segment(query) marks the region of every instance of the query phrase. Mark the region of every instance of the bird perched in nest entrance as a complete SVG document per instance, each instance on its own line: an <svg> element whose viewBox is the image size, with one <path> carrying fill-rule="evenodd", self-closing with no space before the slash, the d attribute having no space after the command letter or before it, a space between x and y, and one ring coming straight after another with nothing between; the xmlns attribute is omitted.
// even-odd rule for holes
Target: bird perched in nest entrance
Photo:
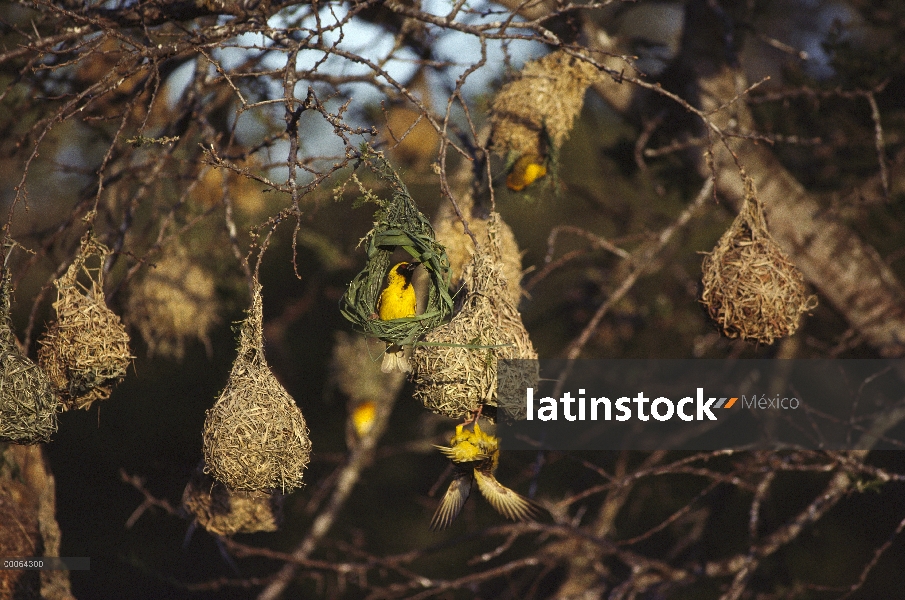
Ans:
<svg viewBox="0 0 905 600"><path fill-rule="evenodd" d="M377 313L379 318L384 321L416 316L416 294L411 281L415 270L420 263L416 262L400 262L391 268L387 276L387 285L380 295L377 306ZM387 373L395 371L410 372L411 366L408 360L404 355L404 350L401 346L394 344L388 344L381 367L382 372Z"/></svg>
<svg viewBox="0 0 905 600"><path fill-rule="evenodd" d="M514 191L521 191L533 183L547 174L547 168L545 164L545 160L539 156L534 154L527 154L520 157L514 164L506 179L506 183L508 188Z"/></svg>
<svg viewBox="0 0 905 600"><path fill-rule="evenodd" d="M499 483L494 476L499 460L499 440L495 436L485 433L475 420L473 431L466 430L464 424L458 425L450 447L437 446L445 456L452 461L456 469L456 473L431 522L430 528L435 531L445 529L453 522L460 512L471 491L472 483L476 481L480 492L499 513L511 520L532 520L539 513L539 507L529 500Z"/></svg>

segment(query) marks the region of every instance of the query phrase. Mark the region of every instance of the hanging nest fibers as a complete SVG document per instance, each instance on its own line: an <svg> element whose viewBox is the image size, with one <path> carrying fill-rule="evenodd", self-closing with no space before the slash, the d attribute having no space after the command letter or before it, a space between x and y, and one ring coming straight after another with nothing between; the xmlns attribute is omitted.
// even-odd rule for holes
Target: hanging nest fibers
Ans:
<svg viewBox="0 0 905 600"><path fill-rule="evenodd" d="M434 231L426 217L419 211L405 186L381 154L363 146L362 159L378 176L389 184L393 194L387 201L363 189L363 201L376 203L380 208L375 214L375 225L363 240L366 244L367 262L363 270L355 276L341 300L340 309L343 316L353 324L357 332L400 346L411 345L424 334L447 321L453 310L453 302L449 292L449 260L444 247L436 241ZM429 276L429 289L426 307L423 313L410 317L386 320L374 318L383 280L390 267L391 256L396 248L402 248L425 268Z"/></svg>
<svg viewBox="0 0 905 600"><path fill-rule="evenodd" d="M483 415L494 419L494 410L487 411L484 407L493 407L514 419L522 418L525 412L524 391L527 387L536 387L538 376L537 355L503 277L504 258L501 254L501 225L499 215L492 213L487 223L488 244L477 251L464 276L467 292L462 308L449 323L429 333L416 348L413 358L415 369L415 396L430 410L454 418L468 417L481 407ZM527 359L515 368L498 370L499 359Z"/></svg>
<svg viewBox="0 0 905 600"><path fill-rule="evenodd" d="M463 223L456 214L451 203L443 203L435 219L437 240L446 248L450 263L451 287L454 291L462 285L465 269L473 260L475 252L475 245L470 236L465 233ZM522 256L513 232L500 216L496 216L496 222L498 227L497 238L501 248L502 274L506 280L509 293L514 305L518 307L523 291L521 286L522 272ZM461 194L458 204L460 210L467 218L469 228L480 246L485 247L491 242L487 231L489 220L473 214L474 205L471 192Z"/></svg>
<svg viewBox="0 0 905 600"><path fill-rule="evenodd" d="M538 172L547 173L543 163L546 157L554 157L569 135L575 120L582 110L586 89L601 76L596 66L562 50L558 50L539 59L526 63L517 78L503 86L494 99L490 110L491 128L490 146L496 153L506 158L508 168L513 168L521 157L530 157L532 164L537 163ZM525 185L514 187L510 184L511 189L521 189Z"/></svg>
<svg viewBox="0 0 905 600"><path fill-rule="evenodd" d="M757 197L753 181L743 172L746 196L739 214L711 252L703 259L703 289L701 300L711 317L725 336L770 344L776 339L793 334L798 328L801 314L813 309L817 303L816 296L807 296L801 273L781 250L768 231L762 206Z"/></svg>
<svg viewBox="0 0 905 600"><path fill-rule="evenodd" d="M62 401L63 409L88 408L95 401L108 399L113 387L124 379L132 359L129 347L129 337L120 319L105 303L103 288L103 267L111 251L88 234L82 241L80 252L65 274L55 282L59 297L53 305L58 317L40 340L38 361L49 377L55 391ZM85 263L95 258L99 261L96 269L90 269ZM77 280L80 272L88 276L88 284L84 285Z"/></svg>
<svg viewBox="0 0 905 600"><path fill-rule="evenodd" d="M18 444L46 443L57 429L57 413L59 402L53 391L48 377L40 367L21 353L12 330L10 275L4 268L0 283L0 442L10 442Z"/></svg>
<svg viewBox="0 0 905 600"><path fill-rule="evenodd" d="M159 354L180 360L184 357L186 342L195 339L200 340L211 354L209 332L220 320L218 314L219 303L216 292L216 283L212 274L192 260L187 249L179 243L165 252L156 265L147 269L145 275L132 289L128 299L126 315L130 325L137 329L147 344L150 355Z"/></svg>
<svg viewBox="0 0 905 600"><path fill-rule="evenodd" d="M196 471L184 490L182 501L183 506L205 530L216 535L229 536L239 533L272 532L277 530L282 521L282 512L283 496L277 493L232 491L206 474L202 463Z"/></svg>
<svg viewBox="0 0 905 600"><path fill-rule="evenodd" d="M208 410L203 430L203 450L208 472L233 491L279 491L286 494L302 485L303 472L309 460L311 445L304 417L294 400L273 374L266 362L264 354L261 286L255 281L252 305L247 318L241 325L238 354L233 364L227 385L212 408Z"/></svg>

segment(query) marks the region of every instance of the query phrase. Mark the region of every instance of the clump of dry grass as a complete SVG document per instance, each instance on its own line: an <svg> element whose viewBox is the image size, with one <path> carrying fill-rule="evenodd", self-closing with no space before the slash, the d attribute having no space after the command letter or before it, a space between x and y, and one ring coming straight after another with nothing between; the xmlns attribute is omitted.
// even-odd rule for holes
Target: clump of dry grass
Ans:
<svg viewBox="0 0 905 600"><path fill-rule="evenodd" d="M438 212L435 227L437 241L445 247L449 258L452 290L458 289L462 284L466 267L474 261L475 245L470 236L465 233L464 227L450 203L444 203ZM521 251L510 227L497 215L496 219L497 239L501 247L501 273L506 281L506 288L514 305L518 305L522 295L521 279L522 275ZM472 216L473 202L471 194L466 192L459 200L459 209L468 220L469 228L480 246L485 247L491 243L488 231L490 219Z"/></svg>
<svg viewBox="0 0 905 600"><path fill-rule="evenodd" d="M504 271L499 216L493 212L487 223L488 243L477 250L464 276L466 296L462 308L449 323L428 333L413 355L416 388L415 395L430 410L454 418L468 417L486 406L504 410L511 418L517 418L525 410L521 398L524 388L536 386L538 374L535 351L508 288ZM516 368L498 369L499 359L527 359Z"/></svg>
<svg viewBox="0 0 905 600"><path fill-rule="evenodd" d="M305 420L294 400L271 372L264 355L261 287L256 281L251 308L241 327L238 352L226 386L213 407L208 410L203 430L204 458L209 473L233 491L278 491L286 493L302 486L303 472L309 460L311 445Z"/></svg>
<svg viewBox="0 0 905 600"><path fill-rule="evenodd" d="M187 250L182 245L176 245L165 253L157 264L147 270L144 277L133 286L127 302L126 316L130 325L137 329L147 344L151 355L157 354L181 360L184 356L186 343L192 340L201 340L210 351L209 333L219 322L219 303L216 293L216 283L212 274L192 260Z"/></svg>
<svg viewBox="0 0 905 600"><path fill-rule="evenodd" d="M271 532L277 530L282 521L282 506L283 496L278 493L233 491L204 473L204 468L202 464L196 471L184 490L182 501L184 507L204 529L216 535L229 536L239 533Z"/></svg>
<svg viewBox="0 0 905 600"><path fill-rule="evenodd" d="M746 196L739 214L711 252L703 259L703 289L701 300L711 317L725 336L770 344L776 339L793 334L798 328L801 314L816 307L816 297L807 295L801 273L783 252L768 231L762 207L751 179L743 173L746 189Z"/></svg>
<svg viewBox="0 0 905 600"><path fill-rule="evenodd" d="M114 386L124 379L132 357L129 346L130 339L120 319L105 303L103 288L103 267L110 250L89 235L84 238L78 255L65 274L55 282L59 297L53 306L58 316L39 341L38 361L49 377L55 392L61 398L63 409L78 408L88 409L94 401L108 399ZM79 274L87 275L88 283L84 284L78 281ZM87 262L97 259L97 268L88 268Z"/></svg>
<svg viewBox="0 0 905 600"><path fill-rule="evenodd" d="M13 332L11 317L11 288L9 271L4 271L0 277L0 442L10 442L18 444L32 444L46 442L57 429L57 414L59 402L44 371L20 351Z"/></svg>
<svg viewBox="0 0 905 600"><path fill-rule="evenodd" d="M493 101L490 113L491 121L491 148L511 162L524 155L549 157L551 149L558 149L568 137L574 122L582 109L586 90L600 75L595 66L562 50L558 50L539 59L527 62L517 78L503 86Z"/></svg>

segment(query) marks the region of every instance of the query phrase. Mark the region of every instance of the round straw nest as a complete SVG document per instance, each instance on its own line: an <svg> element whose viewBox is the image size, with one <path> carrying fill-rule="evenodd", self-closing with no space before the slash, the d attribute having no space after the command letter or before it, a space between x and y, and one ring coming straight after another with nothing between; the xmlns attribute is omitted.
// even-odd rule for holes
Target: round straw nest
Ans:
<svg viewBox="0 0 905 600"><path fill-rule="evenodd" d="M501 409L508 418L517 419L524 417L524 389L536 386L538 375L537 355L513 301L504 276L499 215L492 213L487 223L488 244L477 251L464 276L467 290L462 309L449 323L429 333L416 348L413 358L415 369L415 396L430 410L454 418L467 417L486 406L495 407L498 411L484 411L485 416L493 419ZM498 368L500 359L525 359L508 363L506 368Z"/></svg>
<svg viewBox="0 0 905 600"><path fill-rule="evenodd" d="M177 245L165 253L155 267L149 268L142 280L133 287L127 303L127 317L130 325L137 329L148 346L150 355L158 354L180 360L184 357L186 342L199 339L211 354L209 334L213 327L220 322L215 280L211 273L192 261L187 250L181 245Z"/></svg>
<svg viewBox="0 0 905 600"><path fill-rule="evenodd" d="M31 444L49 441L50 437L57 429L57 413L59 402L53 391L48 377L40 367L21 353L12 330L9 273L4 271L0 285L0 442L10 442L18 444Z"/></svg>
<svg viewBox="0 0 905 600"><path fill-rule="evenodd" d="M561 49L536 60L527 62L517 78L503 86L493 101L490 112L491 124L491 147L511 164L522 155L549 156L551 148L557 150L567 138L575 120L583 106L585 92L590 85L599 78L599 71L594 65Z"/></svg>
<svg viewBox="0 0 905 600"><path fill-rule="evenodd" d="M463 224L456 214L451 203L444 203L438 211L435 228L437 241L444 246L449 257L452 289L458 289L463 283L465 269L473 260L475 253L475 245L470 236L465 233ZM522 275L521 254L512 229L497 215L497 237L501 250L501 273L507 284L507 290L513 304L517 307L522 295L521 281ZM468 226L481 247L487 247L490 243L488 229L489 219L478 216L472 216L474 204L470 192L462 195L458 203L460 211L467 216Z"/></svg>
<svg viewBox="0 0 905 600"><path fill-rule="evenodd" d="M73 408L89 408L93 401L108 399L113 387L125 378L132 357L129 348L129 337L119 317L106 306L103 289L103 266L110 252L104 245L86 235L78 256L63 276L55 282L58 292L58 300L53 304L58 317L40 340L38 361L49 377L55 391L62 401L63 410ZM99 261L96 269L89 269L85 263L94 257ZM76 280L81 272L88 276L87 286Z"/></svg>
<svg viewBox="0 0 905 600"><path fill-rule="evenodd" d="M739 214L711 252L703 259L703 289L701 300L710 316L726 336L770 344L776 339L793 334L798 328L801 314L813 309L817 302L815 296L807 296L801 273L786 256L768 232L762 206L757 198L753 182L744 174L746 196Z"/></svg>
<svg viewBox="0 0 905 600"><path fill-rule="evenodd" d="M202 464L196 471L184 490L182 499L183 507L207 531L216 535L229 536L239 533L272 532L278 529L282 521L282 512L283 496L259 491L254 492L232 491L206 474Z"/></svg>
<svg viewBox="0 0 905 600"><path fill-rule="evenodd" d="M255 289L248 317L241 327L238 355L234 362L227 385L212 408L208 410L203 431L203 450L208 472L232 490L289 492L302 485L303 472L309 460L311 445L304 417L294 400L273 374L266 362L264 354L261 286L255 281Z"/></svg>

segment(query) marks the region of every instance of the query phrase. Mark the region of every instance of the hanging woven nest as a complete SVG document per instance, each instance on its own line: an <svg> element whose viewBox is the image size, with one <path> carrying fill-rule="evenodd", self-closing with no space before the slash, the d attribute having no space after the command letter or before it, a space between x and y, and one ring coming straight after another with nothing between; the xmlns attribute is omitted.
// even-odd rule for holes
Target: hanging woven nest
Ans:
<svg viewBox="0 0 905 600"><path fill-rule="evenodd" d="M770 344L776 339L793 334L798 328L801 314L812 310L817 304L816 296L807 296L801 273L785 255L768 231L763 210L750 177L742 173L745 184L746 196L738 215L711 252L703 259L703 291L700 300L724 335L730 338L740 337L746 340Z"/></svg>
<svg viewBox="0 0 905 600"><path fill-rule="evenodd" d="M470 236L466 234L462 222L456 214L451 203L444 203L438 212L435 220L437 241L445 247L449 258L451 278L451 289L456 290L464 283L463 279L466 267L472 262L475 254L475 245ZM523 293L521 285L522 273L522 255L512 230L501 218L497 215L498 233L498 240L501 247L502 274L507 283L507 289L513 304L517 306ZM490 243L488 231L489 218L473 215L474 202L470 193L461 195L458 204L460 211L466 216L469 227L481 247L487 247Z"/></svg>
<svg viewBox="0 0 905 600"><path fill-rule="evenodd" d="M84 238L78 255L65 274L55 282L59 297L53 305L58 317L39 341L38 361L49 377L55 391L62 401L63 409L89 408L93 401L109 399L113 387L124 379L132 358L129 347L129 337L120 319L105 303L103 288L103 268L110 251L88 234ZM88 277L87 286L77 280L81 272ZM97 268L88 268L87 261L97 259Z"/></svg>
<svg viewBox="0 0 905 600"><path fill-rule="evenodd" d="M292 397L277 380L266 363L263 346L262 287L255 281L252 305L247 318L241 325L238 354L233 364L227 385L212 408L208 410L203 430L204 459L209 473L233 491L276 491L287 493L302 485L303 472L309 460L311 445L304 417Z"/></svg>
<svg viewBox="0 0 905 600"><path fill-rule="evenodd" d="M158 262L147 269L143 278L133 286L127 302L126 316L131 326L138 330L147 345L150 355L161 355L180 360L184 357L187 341L200 340L211 354L209 333L220 321L215 279L210 272L192 260L187 249L179 243L165 252Z"/></svg>
<svg viewBox="0 0 905 600"><path fill-rule="evenodd" d="M282 512L283 496L277 493L232 491L206 474L202 463L195 472L184 490L182 501L183 506L205 530L213 534L223 536L231 536L238 533L274 532L278 529L282 521Z"/></svg>
<svg viewBox="0 0 905 600"><path fill-rule="evenodd" d="M23 445L47 442L57 429L57 414L59 402L53 391L48 377L40 367L21 353L12 330L11 312L11 287L9 271L3 270L0 283L0 442L10 442Z"/></svg>
<svg viewBox="0 0 905 600"><path fill-rule="evenodd" d="M547 172L546 159L554 159L570 132L575 120L582 110L585 93L589 86L600 77L600 73L594 65L561 49L538 59L526 63L517 78L503 86L494 99L490 110L491 128L490 147L507 161L507 171L518 176L508 178L509 187L517 192Z"/></svg>
<svg viewBox="0 0 905 600"><path fill-rule="evenodd" d="M426 335L422 344L417 345L413 358L415 369L415 396L430 410L454 418L468 417L481 408L483 416L493 419L501 410L511 419L523 418L525 412L524 391L527 387L536 387L538 376L537 355L508 289L503 270L500 217L494 212L487 222L488 244L477 251L464 276L467 291L462 308L449 323ZM525 359L511 364L505 369L498 369L499 359Z"/></svg>
<svg viewBox="0 0 905 600"><path fill-rule="evenodd" d="M353 324L357 332L400 346L410 346L424 334L447 321L453 310L453 301L449 294L449 261L444 247L436 241L434 231L426 217L419 211L405 186L381 154L363 146L361 159L390 186L392 193L390 200L382 199L364 189L364 201L375 202L380 208L375 214L375 224L364 239L366 246L367 262L363 270L355 276L341 300L340 309L343 316ZM429 276L429 287L426 307L423 313L410 317L382 320L376 317L377 304L383 281L390 267L391 256L397 248L403 249L426 270Z"/></svg>

